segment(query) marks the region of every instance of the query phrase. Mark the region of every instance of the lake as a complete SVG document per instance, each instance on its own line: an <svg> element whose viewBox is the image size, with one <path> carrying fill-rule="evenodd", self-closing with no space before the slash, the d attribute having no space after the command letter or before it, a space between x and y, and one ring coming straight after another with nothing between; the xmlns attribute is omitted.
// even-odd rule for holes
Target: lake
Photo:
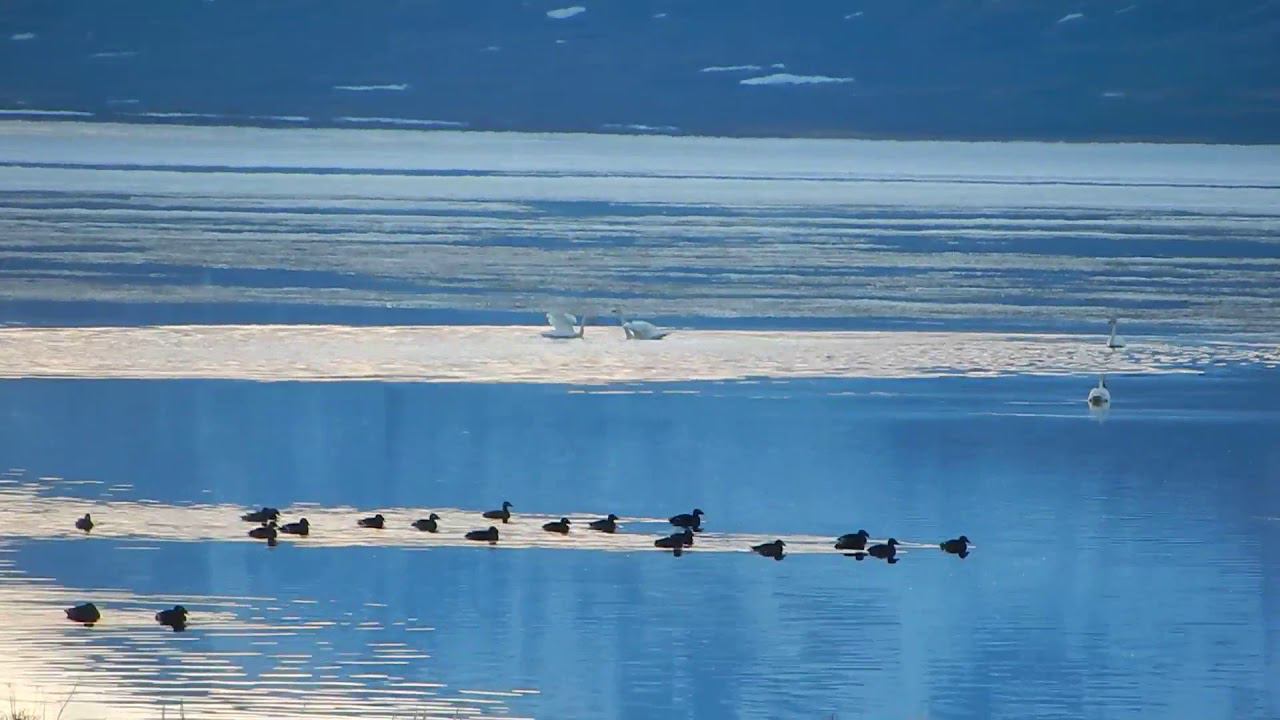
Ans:
<svg viewBox="0 0 1280 720"><path fill-rule="evenodd" d="M0 129L0 628L0 674L15 707L62 718L248 717L999 718L1280 717L1280 377L1280 149L1269 147L919 143L174 127L4 121ZM238 515L266 505L311 521L312 534L267 547ZM835 536L860 530L902 542L894 564L833 549ZM705 529L680 558L652 546L694 507L705 510ZM592 316L580 340L546 340L543 311ZM614 309L675 329L661 342L626 341ZM91 629L67 622L62 609L91 600L103 613ZM177 603L191 611L184 633L158 626L152 615ZM1112 406L1091 411L1084 397L1105 373ZM588 531L586 522L614 512L622 519L615 535ZM964 533L974 544L963 560L937 543ZM748 549L776 538L787 543L780 563ZM493 523L501 530L495 547L462 538ZM1126 346L1107 349L1107 318L1116 315ZM515 506L508 524L480 517L506 500ZM441 515L439 534L409 527L432 511ZM567 537L540 529L562 515L572 521ZM383 530L358 528L356 520L381 512ZM88 535L73 525L87 511L96 524Z"/></svg>

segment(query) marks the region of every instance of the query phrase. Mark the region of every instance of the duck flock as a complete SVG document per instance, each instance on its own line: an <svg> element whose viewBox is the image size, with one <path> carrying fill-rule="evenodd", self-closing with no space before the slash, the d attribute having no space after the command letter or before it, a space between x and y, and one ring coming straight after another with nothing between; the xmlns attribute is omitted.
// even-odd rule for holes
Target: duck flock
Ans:
<svg viewBox="0 0 1280 720"><path fill-rule="evenodd" d="M264 506L240 516L240 520L257 524L246 533L251 538L265 541L268 546L277 546L279 535L310 536L311 525L307 518L301 516L297 521L280 523L281 513L278 508ZM885 560L889 565L898 562L897 547L901 544L893 537L882 543L872 543L866 529L836 537L833 547L858 560L868 557ZM680 531L653 540L653 547L679 557L694 544L695 533L702 533L704 512L697 507L690 512L673 515L667 521ZM181 604L155 614L157 623L178 632L186 629L188 612ZM91 627L101 619L101 612L94 603L85 603L65 610L67 619ZM750 550L758 555L780 561L785 557L785 541L780 538L774 541L750 546ZM486 528L467 531L463 537L469 541L498 545L502 535L495 524ZM938 543L939 550L963 558L968 557L971 542L966 535ZM620 517L611 513L604 517L587 522L589 531L612 534L618 531ZM434 512L407 525L418 532L439 533L441 516ZM481 513L482 518L508 524L513 517L511 501L504 501L500 508ZM568 536L571 531L571 520L565 517L542 524L542 531ZM374 515L357 519L356 526L372 530L387 529L386 517L379 513ZM78 530L88 533L95 527L91 514L87 513L73 523Z"/></svg>
<svg viewBox="0 0 1280 720"><path fill-rule="evenodd" d="M269 506L241 515L242 520L259 524L247 532L249 536L275 546L280 535L309 536L310 524L306 517L280 525L280 511ZM870 557L896 564L898 541L891 537L884 542L871 544L868 531L861 530L837 537L833 546L858 560ZM702 531L703 510L695 508L692 512L678 514L669 518L669 523L681 531L653 540L654 547L678 556L694 545L694 534ZM551 339L582 339L590 317L578 318L568 313L552 312L545 316L551 328L542 335ZM627 320L620 310L613 310L628 340L661 340L673 332L641 320ZM186 628L188 612L183 606L177 605L154 615L157 622L178 632ZM90 626L100 620L102 614L92 602L65 609L68 620ZM469 531L464 534L465 540L493 545L500 543L501 533L495 525ZM761 556L780 561L785 557L785 540L776 539L771 542L750 546L750 550ZM968 557L971 541L964 535L938 543L941 551L963 558ZM1109 406L1111 397L1103 375L1097 386L1090 391L1087 401L1092 408L1099 409ZM618 528L618 515L610 514L587 524L588 530L614 534ZM433 513L408 525L421 532L439 533L439 514ZM512 516L512 503L504 501L501 508L482 513L483 518L508 523ZM572 523L566 516L541 526L545 532L569 535ZM1125 348L1127 344L1117 334L1118 319L1111 318L1107 347L1113 351ZM380 530L386 528L386 519L381 513L357 520L359 527ZM75 528L88 533L94 526L90 513L75 521Z"/></svg>

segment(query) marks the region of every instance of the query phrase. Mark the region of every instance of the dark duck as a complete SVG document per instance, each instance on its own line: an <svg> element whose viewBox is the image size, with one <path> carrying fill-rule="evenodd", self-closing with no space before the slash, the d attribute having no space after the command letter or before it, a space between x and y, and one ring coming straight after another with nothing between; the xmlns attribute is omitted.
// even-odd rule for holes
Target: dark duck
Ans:
<svg viewBox="0 0 1280 720"><path fill-rule="evenodd" d="M483 518L490 519L500 520L504 523L508 523L511 516L510 510L513 506L510 502L504 501L501 510L494 510L483 512Z"/></svg>
<svg viewBox="0 0 1280 720"><path fill-rule="evenodd" d="M256 539L264 539L271 541L277 539L277 528L274 520L270 520L261 526L248 531L249 536Z"/></svg>
<svg viewBox="0 0 1280 720"><path fill-rule="evenodd" d="M172 609L162 610L155 614L155 620L161 625L171 627L176 633L184 630L187 623L187 611L182 605L175 605Z"/></svg>
<svg viewBox="0 0 1280 720"><path fill-rule="evenodd" d="M675 515L669 518L669 523L677 527L686 528L696 532L701 532L701 517L705 514L702 510L695 508L691 513Z"/></svg>
<svg viewBox="0 0 1280 720"><path fill-rule="evenodd" d="M485 530L476 530L466 533L465 538L470 541L487 542L493 545L497 543L499 539L499 533L496 527L491 526Z"/></svg>
<svg viewBox="0 0 1280 720"><path fill-rule="evenodd" d="M964 534L959 537L954 539L950 539L940 544L940 547L944 552L957 555L961 558L967 557L970 543L969 539Z"/></svg>
<svg viewBox="0 0 1280 720"><path fill-rule="evenodd" d="M654 541L654 546L658 548L672 550L674 555L678 557L683 553L683 549L693 545L693 535L690 529L686 528L682 532L673 534L667 537L658 539Z"/></svg>
<svg viewBox="0 0 1280 720"><path fill-rule="evenodd" d="M65 610L67 619L71 621L91 626L100 620L101 615L97 607L92 603L86 603Z"/></svg>
<svg viewBox="0 0 1280 720"><path fill-rule="evenodd" d="M752 551L765 557L769 557L779 561L785 556L784 547L786 543L779 538L774 541L757 545L751 547Z"/></svg>
<svg viewBox="0 0 1280 720"><path fill-rule="evenodd" d="M610 513L607 517L599 520L591 521L588 527L593 530L608 533L615 533L617 529L617 521L619 518L614 514Z"/></svg>
<svg viewBox="0 0 1280 720"><path fill-rule="evenodd" d="M420 531L434 533L438 532L438 520L441 518L435 513L431 513L426 519L418 519L411 525Z"/></svg>
<svg viewBox="0 0 1280 720"><path fill-rule="evenodd" d="M278 520L280 514L277 508L264 507L259 510L241 515L241 519L248 522L254 522L265 523L269 521Z"/></svg>
<svg viewBox="0 0 1280 720"><path fill-rule="evenodd" d="M559 521L555 521L546 523L542 526L543 530L550 532L561 534L568 534L570 530L570 522L567 518L563 517Z"/></svg>
<svg viewBox="0 0 1280 720"><path fill-rule="evenodd" d="M886 560L890 563L896 563L896 547L899 543L896 539L890 538L886 543L873 545L867 548L867 554L873 557Z"/></svg>
<svg viewBox="0 0 1280 720"><path fill-rule="evenodd" d="M91 531L94 525L94 524L89 513L86 513L83 517L76 520L75 525L76 529L83 531L87 533Z"/></svg>
<svg viewBox="0 0 1280 720"><path fill-rule="evenodd" d="M384 529L385 520L383 515L379 513L371 517L368 517L358 520L358 525L365 528L380 529Z"/></svg>
<svg viewBox="0 0 1280 720"><path fill-rule="evenodd" d="M865 550L869 535L866 530L860 530L856 533L846 534L838 537L834 546L836 549L847 550Z"/></svg>
<svg viewBox="0 0 1280 720"><path fill-rule="evenodd" d="M304 536L309 535L309 521L305 517L296 522L286 524L278 528L280 533Z"/></svg>

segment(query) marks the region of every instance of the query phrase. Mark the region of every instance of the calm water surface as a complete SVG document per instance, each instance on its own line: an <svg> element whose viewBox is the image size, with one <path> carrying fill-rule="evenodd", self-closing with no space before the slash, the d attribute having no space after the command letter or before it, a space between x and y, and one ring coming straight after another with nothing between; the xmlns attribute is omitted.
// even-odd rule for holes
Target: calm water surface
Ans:
<svg viewBox="0 0 1280 720"><path fill-rule="evenodd" d="M1279 168L1271 148L843 143L322 131L313 133L0 123L0 354L0 677L19 706L68 720L171 717L916 718L1280 718L1280 350ZM540 339L540 311L557 307L604 316L618 304L679 330L662 344L629 343L603 321L569 344ZM265 504L313 521L313 536L268 547L247 537L239 513ZM904 542L898 564L856 560L830 548L833 537L862 528ZM704 508L708 528L682 558L652 549L670 514ZM460 539L505 499L517 513L496 548ZM61 609L90 600L105 614L93 629L69 625ZM179 602L193 613L183 634L155 625L152 614ZM1108 314L1120 313L1129 347L1110 353L1099 333ZM1093 415L1082 400L1107 371L1113 409ZM935 543L965 533L977 544L966 560L940 553ZM611 511L624 518L616 537L578 527ZM777 537L791 554L779 563L745 550ZM443 516L440 535L418 533L408 523L434 510ZM543 533L540 524L563 515L575 521L568 538ZM357 517L386 514L384 531L357 529ZM71 526L86 511L98 524L88 537Z"/></svg>
<svg viewBox="0 0 1280 720"><path fill-rule="evenodd" d="M1136 377L1112 383L1125 402L1100 423L1079 402L1079 381L1043 378L679 384L650 395L576 393L562 386L80 381L6 381L2 452L14 467L3 486L5 674L31 688L78 688L71 710L101 703L177 701L227 715L296 711L391 715L426 711L537 716L713 717L850 716L903 717L1268 717L1276 712L1280 517L1275 375L1244 371L1223 376ZM537 539L546 516L618 512L642 546L558 537L540 547L466 547L447 539L426 546L408 522L439 508L454 532L486 525L476 512L505 500L517 505L516 532ZM922 547L905 550L900 563L858 562L803 539L860 529L910 542L933 542L965 532L978 546L965 561ZM315 536L269 549L244 537L235 509L266 503L312 517ZM697 505L708 510L708 537L682 559L642 547L664 530L652 520ZM59 608L82 599L99 601L107 617L91 631L59 622ZM802 549L779 564L741 551L746 543L800 535ZM179 636L154 626L149 614L174 601L193 611L192 626ZM99 523L91 538L77 538L68 527L85 506ZM360 533L354 520L384 509L391 527ZM740 543L716 541L719 534L744 535Z"/></svg>

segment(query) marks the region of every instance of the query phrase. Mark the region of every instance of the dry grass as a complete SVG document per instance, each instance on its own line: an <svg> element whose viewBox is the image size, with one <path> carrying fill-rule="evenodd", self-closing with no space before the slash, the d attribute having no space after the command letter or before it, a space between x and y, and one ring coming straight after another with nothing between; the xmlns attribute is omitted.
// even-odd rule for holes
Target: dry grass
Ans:
<svg viewBox="0 0 1280 720"><path fill-rule="evenodd" d="M40 714L32 710L18 707L12 685L10 685L9 709L7 714L0 713L0 720L47 720L47 706L42 702ZM55 720L61 720L62 715L75 693L78 686L78 681L72 688L66 699L60 704Z"/></svg>

